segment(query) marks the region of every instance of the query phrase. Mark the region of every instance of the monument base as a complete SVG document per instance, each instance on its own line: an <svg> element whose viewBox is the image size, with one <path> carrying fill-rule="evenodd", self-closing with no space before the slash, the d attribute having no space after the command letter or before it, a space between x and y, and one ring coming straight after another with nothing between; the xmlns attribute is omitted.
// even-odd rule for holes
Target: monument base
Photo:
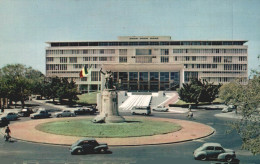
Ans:
<svg viewBox="0 0 260 164"><path fill-rule="evenodd" d="M105 118L105 122L108 123L120 123L125 122L125 119L121 116L109 116Z"/></svg>

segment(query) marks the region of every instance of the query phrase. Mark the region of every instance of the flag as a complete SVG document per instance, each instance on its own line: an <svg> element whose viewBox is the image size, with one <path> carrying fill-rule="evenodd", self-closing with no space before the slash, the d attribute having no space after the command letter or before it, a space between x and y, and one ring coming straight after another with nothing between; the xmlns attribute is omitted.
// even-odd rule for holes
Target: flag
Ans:
<svg viewBox="0 0 260 164"><path fill-rule="evenodd" d="M80 72L79 76L81 77L79 78L82 78L86 76L87 70L85 65Z"/></svg>
<svg viewBox="0 0 260 164"><path fill-rule="evenodd" d="M81 78L88 76L88 75L91 71L92 64L88 70L86 67L86 65L85 65L80 72L79 77L80 75L80 79Z"/></svg>

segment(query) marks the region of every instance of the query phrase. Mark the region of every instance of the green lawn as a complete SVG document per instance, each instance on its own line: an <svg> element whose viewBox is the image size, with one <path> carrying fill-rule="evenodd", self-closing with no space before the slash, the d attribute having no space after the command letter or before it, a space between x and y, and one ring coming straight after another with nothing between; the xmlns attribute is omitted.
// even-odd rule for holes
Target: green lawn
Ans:
<svg viewBox="0 0 260 164"><path fill-rule="evenodd" d="M159 134L163 134L172 132L180 130L182 127L177 124L167 122L150 120L143 118L132 118L128 120L124 123L119 123L95 124L90 121L94 118L84 118L86 119L66 120L46 123L38 125L35 129L49 133L61 135L72 136L84 137L113 138L117 137L120 138L128 137L145 136L149 136Z"/></svg>
<svg viewBox="0 0 260 164"><path fill-rule="evenodd" d="M79 95L78 94L79 101L78 99L77 103L90 104L96 104L97 102L97 93L100 93L98 92L90 92L90 93Z"/></svg>

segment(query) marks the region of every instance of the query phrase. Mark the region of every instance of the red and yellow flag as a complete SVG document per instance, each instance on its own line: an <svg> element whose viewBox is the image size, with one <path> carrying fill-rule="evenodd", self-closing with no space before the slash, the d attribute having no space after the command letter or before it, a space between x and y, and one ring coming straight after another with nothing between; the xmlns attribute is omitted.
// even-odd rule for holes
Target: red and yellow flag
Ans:
<svg viewBox="0 0 260 164"><path fill-rule="evenodd" d="M80 72L79 74L80 78L81 78L85 77L88 73L85 65Z"/></svg>

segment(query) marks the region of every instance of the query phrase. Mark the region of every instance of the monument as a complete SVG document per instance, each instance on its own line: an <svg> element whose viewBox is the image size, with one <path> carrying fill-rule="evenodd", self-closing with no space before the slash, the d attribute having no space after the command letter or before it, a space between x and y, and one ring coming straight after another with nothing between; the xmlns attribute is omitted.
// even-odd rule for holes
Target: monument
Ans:
<svg viewBox="0 0 260 164"><path fill-rule="evenodd" d="M116 91L116 87L114 84L113 79L113 75L112 77L113 72L111 71L109 71L103 72L101 67L100 73L105 76L102 76L101 79L102 83L105 77L105 89L101 91L101 99L100 103L102 104L98 104L100 114L93 119L94 124L95 123L99 123L103 122L108 123L121 123L125 121L125 119L121 116L119 115L118 108L118 96Z"/></svg>

